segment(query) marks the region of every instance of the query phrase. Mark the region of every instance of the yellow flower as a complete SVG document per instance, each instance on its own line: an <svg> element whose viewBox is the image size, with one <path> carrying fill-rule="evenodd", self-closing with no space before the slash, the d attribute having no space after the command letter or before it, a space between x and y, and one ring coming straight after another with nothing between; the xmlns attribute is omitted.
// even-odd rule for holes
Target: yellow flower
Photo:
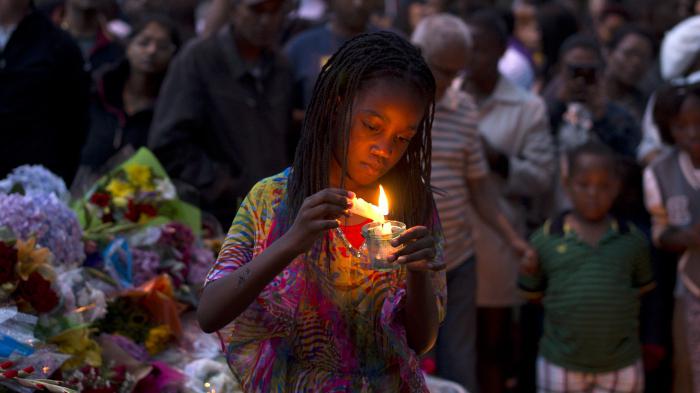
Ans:
<svg viewBox="0 0 700 393"><path fill-rule="evenodd" d="M128 180L139 188L144 189L144 191L149 191L153 189L153 185L151 181L152 176L150 168L143 165L133 164L131 165L127 165L124 169L127 175Z"/></svg>
<svg viewBox="0 0 700 393"><path fill-rule="evenodd" d="M55 275L53 270L49 264L52 255L49 249L45 248L36 248L36 238L31 238L26 241L19 239L16 242L18 261L16 267L16 271L22 280L27 280L29 276L32 272L37 271L46 279L52 280Z"/></svg>
<svg viewBox="0 0 700 393"><path fill-rule="evenodd" d="M160 325L156 327L149 330L148 335L145 341L145 346L150 355L153 356L159 353L165 349L173 337L173 335L168 325Z"/></svg>
<svg viewBox="0 0 700 393"><path fill-rule="evenodd" d="M65 369L72 369L86 364L95 367L100 367L102 364L102 358L101 349L97 342L89 338L91 337L88 329L84 328L76 328L67 330L49 339L49 343L56 345L60 352L74 356L62 366Z"/></svg>
<svg viewBox="0 0 700 393"><path fill-rule="evenodd" d="M112 194L115 199L119 198L122 199L127 197L133 195L134 189L131 184L122 180L118 179L112 179L105 189Z"/></svg>

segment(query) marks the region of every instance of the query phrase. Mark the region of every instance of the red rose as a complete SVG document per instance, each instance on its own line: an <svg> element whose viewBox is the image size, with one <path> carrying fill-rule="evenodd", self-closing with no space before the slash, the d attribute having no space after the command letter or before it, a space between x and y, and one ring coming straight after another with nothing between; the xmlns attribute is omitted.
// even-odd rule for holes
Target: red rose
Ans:
<svg viewBox="0 0 700 393"><path fill-rule="evenodd" d="M15 266L17 262L17 250L13 247L8 246L5 242L0 241L0 283L4 283L13 280L15 276Z"/></svg>
<svg viewBox="0 0 700 393"><path fill-rule="evenodd" d="M133 202L133 200L129 200L128 203L128 209L124 216L128 220L133 222L137 222L139 219L140 214L139 209L139 205Z"/></svg>
<svg viewBox="0 0 700 393"><path fill-rule="evenodd" d="M2 373L2 375L6 378L10 378L8 379L14 378L18 376L18 371L16 370L9 370Z"/></svg>
<svg viewBox="0 0 700 393"><path fill-rule="evenodd" d="M108 194L104 193L94 192L90 199L90 202L98 206L102 207L106 207L108 206L110 201L110 197Z"/></svg>
<svg viewBox="0 0 700 393"><path fill-rule="evenodd" d="M157 215L157 211L155 207L151 205L145 204L140 204L139 207L139 212L143 214L150 217L154 217Z"/></svg>
<svg viewBox="0 0 700 393"><path fill-rule="evenodd" d="M21 298L30 303L35 310L40 313L45 313L50 311L56 307L59 301L58 297L51 287L50 281L46 280L36 271L29 275L29 279L25 281L21 281L18 287L18 292Z"/></svg>

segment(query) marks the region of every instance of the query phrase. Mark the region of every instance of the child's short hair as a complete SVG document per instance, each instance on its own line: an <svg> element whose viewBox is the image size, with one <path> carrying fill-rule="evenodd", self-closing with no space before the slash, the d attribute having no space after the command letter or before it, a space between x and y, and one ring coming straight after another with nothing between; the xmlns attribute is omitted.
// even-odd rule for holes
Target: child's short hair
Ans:
<svg viewBox="0 0 700 393"><path fill-rule="evenodd" d="M700 81L691 85L675 84L668 84L660 88L657 91L653 112L654 120L658 127L661 138L664 142L670 145L675 145L671 130L671 123L675 117L679 114L683 103L689 96L694 96L700 99Z"/></svg>
<svg viewBox="0 0 700 393"><path fill-rule="evenodd" d="M604 159L611 174L619 178L620 176L620 164L618 156L609 146L597 141L590 141L573 149L567 154L567 166L566 177L569 178L574 175L577 169L577 162L580 156L585 155L592 155Z"/></svg>

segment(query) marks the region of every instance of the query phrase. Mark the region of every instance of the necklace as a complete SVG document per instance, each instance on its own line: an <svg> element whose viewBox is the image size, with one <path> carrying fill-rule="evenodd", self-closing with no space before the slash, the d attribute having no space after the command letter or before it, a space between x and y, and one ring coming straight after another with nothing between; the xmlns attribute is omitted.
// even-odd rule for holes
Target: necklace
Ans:
<svg viewBox="0 0 700 393"><path fill-rule="evenodd" d="M345 236L342 230L339 225L339 227L335 228L336 233L340 238L350 253L352 255L356 257L356 258L360 258L362 255L361 251L354 248L347 238Z"/></svg>

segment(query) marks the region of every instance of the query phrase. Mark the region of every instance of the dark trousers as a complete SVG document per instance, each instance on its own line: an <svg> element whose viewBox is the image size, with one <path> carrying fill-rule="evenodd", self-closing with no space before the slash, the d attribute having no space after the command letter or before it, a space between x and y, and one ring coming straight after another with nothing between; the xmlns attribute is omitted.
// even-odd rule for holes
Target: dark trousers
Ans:
<svg viewBox="0 0 700 393"><path fill-rule="evenodd" d="M436 348L436 354L437 372L440 377L453 381L463 386L471 393L477 393L478 385L476 375L476 285L475 258L473 256L453 270L447 273L447 290L448 294L446 316L440 328Z"/></svg>

